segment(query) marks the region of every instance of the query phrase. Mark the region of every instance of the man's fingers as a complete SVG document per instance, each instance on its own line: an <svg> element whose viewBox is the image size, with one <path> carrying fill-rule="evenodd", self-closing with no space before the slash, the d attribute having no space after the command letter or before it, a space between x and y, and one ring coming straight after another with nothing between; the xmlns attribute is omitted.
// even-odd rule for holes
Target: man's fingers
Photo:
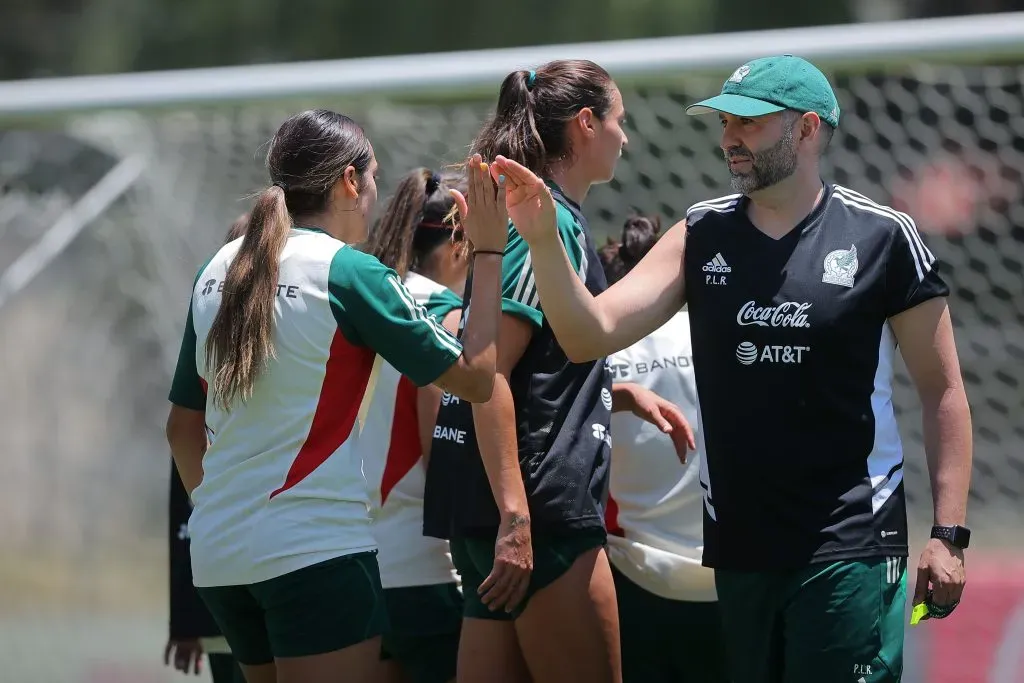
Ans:
<svg viewBox="0 0 1024 683"><path fill-rule="evenodd" d="M962 591L962 586L956 584L945 582L939 582L933 586L933 594L932 601L935 605L943 607L948 607L956 603L959 598Z"/></svg>
<svg viewBox="0 0 1024 683"><path fill-rule="evenodd" d="M929 587L930 571L928 567L918 567L913 602L915 605L925 601Z"/></svg>
<svg viewBox="0 0 1024 683"><path fill-rule="evenodd" d="M164 656L164 662L165 666L170 665L170 660L172 652L174 648L174 643L169 640L165 647Z"/></svg>

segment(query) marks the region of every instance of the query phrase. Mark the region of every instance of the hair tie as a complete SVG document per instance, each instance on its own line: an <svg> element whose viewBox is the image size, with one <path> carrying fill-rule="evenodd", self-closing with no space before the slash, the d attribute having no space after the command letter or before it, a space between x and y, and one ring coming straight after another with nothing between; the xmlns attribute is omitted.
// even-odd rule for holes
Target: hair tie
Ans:
<svg viewBox="0 0 1024 683"><path fill-rule="evenodd" d="M272 187L273 186L279 187L283 191L287 191L287 185L282 181L278 180L274 180L272 183Z"/></svg>
<svg viewBox="0 0 1024 683"><path fill-rule="evenodd" d="M454 229L454 226L438 221L420 221L416 226L421 228L436 229L443 229L450 230Z"/></svg>
<svg viewBox="0 0 1024 683"><path fill-rule="evenodd" d="M529 70L527 78L527 88L532 89L535 84L537 75L535 70Z"/></svg>

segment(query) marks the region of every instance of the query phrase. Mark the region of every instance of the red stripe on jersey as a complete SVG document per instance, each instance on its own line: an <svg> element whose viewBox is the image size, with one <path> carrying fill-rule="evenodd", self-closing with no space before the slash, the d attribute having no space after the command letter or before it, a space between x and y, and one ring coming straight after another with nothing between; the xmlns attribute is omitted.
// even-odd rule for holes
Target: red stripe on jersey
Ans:
<svg viewBox="0 0 1024 683"><path fill-rule="evenodd" d="M394 416L386 462L381 485L381 504L383 505L392 489L404 478L419 461L422 455L422 449L419 437L419 428L417 408L417 388L413 382L403 375L398 384Z"/></svg>
<svg viewBox="0 0 1024 683"><path fill-rule="evenodd" d="M199 379L204 394L208 394L208 384L206 380L201 377Z"/></svg>
<svg viewBox="0 0 1024 683"><path fill-rule="evenodd" d="M605 520L608 533L617 536L624 537L624 531L620 525L618 519L619 509L617 503L611 495L609 494L606 510Z"/></svg>
<svg viewBox="0 0 1024 683"><path fill-rule="evenodd" d="M298 484L325 462L349 438L357 418L359 409L368 385L376 353L368 348L352 346L339 330L335 333L330 349L321 391L309 432L287 474L284 484L270 495L271 499Z"/></svg>

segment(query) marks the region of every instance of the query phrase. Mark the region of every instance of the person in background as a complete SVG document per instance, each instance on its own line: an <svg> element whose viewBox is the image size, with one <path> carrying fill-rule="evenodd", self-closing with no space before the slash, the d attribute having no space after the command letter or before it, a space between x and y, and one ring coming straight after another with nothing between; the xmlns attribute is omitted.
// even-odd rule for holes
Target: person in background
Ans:
<svg viewBox="0 0 1024 683"><path fill-rule="evenodd" d="M207 657L212 683L244 683L245 679L224 638L193 584L189 549L188 520L192 507L177 470L172 464L170 476L169 516L170 606L169 637L164 653L164 663L185 674L199 674L202 670L203 654Z"/></svg>
<svg viewBox="0 0 1024 683"><path fill-rule="evenodd" d="M393 680L415 683L444 683L455 679L463 601L447 541L423 536L423 500L427 465L442 390L433 384L419 387L388 363L382 364L375 395L361 438L364 472L375 488L373 530L378 546L378 560L391 629L383 635L384 656L388 658ZM452 189L469 194L464 178L444 177L429 168L416 168L404 176L363 248L398 274L415 301L453 333L457 332L463 306L463 294L470 261L470 246L458 221Z"/></svg>
<svg viewBox="0 0 1024 683"><path fill-rule="evenodd" d="M654 426L628 413L615 413L611 421L613 439L609 499L605 521L609 532L608 554L611 561L619 613L624 683L727 683L719 609L712 570L702 566L703 542L703 507L699 476L703 453L698 449L680 463L670 440ZM688 313L683 309L649 336L608 358L614 383L633 382L672 402L682 410L691 426L700 424L693 370ZM630 272L655 244L660 232L659 218L639 215L626 220L619 243L611 239L600 253L610 286Z"/></svg>
<svg viewBox="0 0 1024 683"><path fill-rule="evenodd" d="M201 671L202 654L206 654L213 683L244 683L245 679L224 638L193 584L188 527L188 520L192 510L192 504L172 461L169 500L169 526L170 632L164 655L165 665L170 665L173 657L174 668L184 673ZM248 225L249 215L246 211L235 220L225 236L224 243L229 243L243 236Z"/></svg>
<svg viewBox="0 0 1024 683"><path fill-rule="evenodd" d="M475 245L478 284L463 340L456 339L415 302L396 274L373 257L350 247L366 239L369 214L375 204L377 162L370 142L354 120L329 110L311 110L289 117L279 128L267 152L268 187L256 197L245 236L222 247L200 270L193 286L180 353L169 396L171 403L166 432L176 467L195 505L189 523L193 579L250 683L372 683L380 674L380 636L388 627L369 513L370 495L359 451L360 433L382 357L420 385L435 382L468 400L487 401L493 389L500 300L500 256L508 239L503 197L494 188L487 166L476 156L470 165L469 207L462 205L462 224Z"/></svg>

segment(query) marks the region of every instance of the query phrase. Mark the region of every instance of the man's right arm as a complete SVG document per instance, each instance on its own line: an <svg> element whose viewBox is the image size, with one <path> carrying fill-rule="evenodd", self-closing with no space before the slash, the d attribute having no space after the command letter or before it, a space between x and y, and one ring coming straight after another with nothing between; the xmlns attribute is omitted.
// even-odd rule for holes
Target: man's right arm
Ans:
<svg viewBox="0 0 1024 683"><path fill-rule="evenodd" d="M681 309L685 302L684 272L683 265L687 225L682 220L660 239L653 248L630 273L598 297L592 296L572 268L565 250L554 230L530 244L533 274L544 314L568 358L574 362L583 362L603 357L626 348L659 328Z"/></svg>

